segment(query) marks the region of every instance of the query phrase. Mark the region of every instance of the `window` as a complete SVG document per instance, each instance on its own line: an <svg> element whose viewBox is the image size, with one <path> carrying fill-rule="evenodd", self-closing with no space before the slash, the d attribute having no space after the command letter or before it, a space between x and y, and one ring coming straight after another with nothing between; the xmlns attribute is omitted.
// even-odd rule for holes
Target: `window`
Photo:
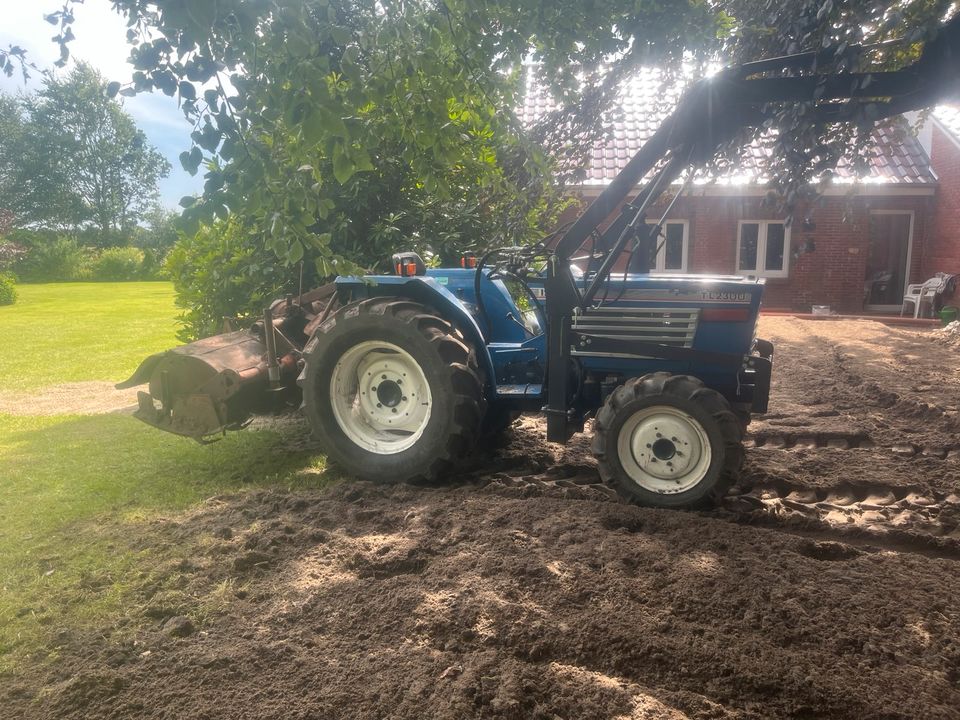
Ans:
<svg viewBox="0 0 960 720"><path fill-rule="evenodd" d="M657 251L655 262L651 264L651 270L658 272L673 273L683 273L687 271L688 257L688 221L666 221L661 229L661 233L656 242ZM655 225L651 221L648 225Z"/></svg>
<svg viewBox="0 0 960 720"><path fill-rule="evenodd" d="M542 335L544 323L539 312L539 307L533 297L532 291L520 281L512 278L504 278L503 282L514 303L519 311L519 317L515 317L514 321L522 325L529 336L534 337Z"/></svg>
<svg viewBox="0 0 960 720"><path fill-rule="evenodd" d="M787 277L789 268L789 231L783 222L753 221L743 221L739 223L737 254L737 274L754 275L764 277Z"/></svg>

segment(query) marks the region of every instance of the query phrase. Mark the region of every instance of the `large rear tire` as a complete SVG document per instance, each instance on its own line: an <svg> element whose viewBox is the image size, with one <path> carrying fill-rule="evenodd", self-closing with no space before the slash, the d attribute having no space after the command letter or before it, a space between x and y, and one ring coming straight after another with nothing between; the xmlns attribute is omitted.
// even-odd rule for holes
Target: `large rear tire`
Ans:
<svg viewBox="0 0 960 720"><path fill-rule="evenodd" d="M303 385L305 410L313 430L331 459L354 476L378 482L399 482L417 479L437 480L471 450L479 434L483 411L483 389L474 351L460 332L428 307L400 298L374 298L345 306L321 324L305 349L306 362Z"/></svg>
<svg viewBox="0 0 960 720"><path fill-rule="evenodd" d="M724 397L692 376L654 373L629 380L612 392L596 417L592 450L598 461L601 477L629 499L644 505L675 508L701 506L717 502L735 481L742 465L744 455L741 424Z"/></svg>

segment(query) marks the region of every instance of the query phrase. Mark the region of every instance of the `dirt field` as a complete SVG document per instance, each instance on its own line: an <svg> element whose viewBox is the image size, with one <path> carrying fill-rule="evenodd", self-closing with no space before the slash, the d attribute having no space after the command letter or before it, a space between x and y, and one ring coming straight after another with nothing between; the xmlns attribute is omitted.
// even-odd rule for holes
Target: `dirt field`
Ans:
<svg viewBox="0 0 960 720"><path fill-rule="evenodd" d="M185 590L215 589L222 602L199 623L195 609L164 605L155 584L143 583L135 632L118 624L90 637L62 631L57 662L0 679L0 718L563 718L960 718L960 347L917 333L864 322L766 319L760 330L777 344L771 413L751 426L744 482L720 509L697 513L652 510L625 505L599 483L585 438L565 448L546 444L538 420L520 420L503 443L446 487L343 485L318 493L258 492L212 499L191 515L154 523L143 535L144 545L176 541L188 549L168 573Z"/></svg>

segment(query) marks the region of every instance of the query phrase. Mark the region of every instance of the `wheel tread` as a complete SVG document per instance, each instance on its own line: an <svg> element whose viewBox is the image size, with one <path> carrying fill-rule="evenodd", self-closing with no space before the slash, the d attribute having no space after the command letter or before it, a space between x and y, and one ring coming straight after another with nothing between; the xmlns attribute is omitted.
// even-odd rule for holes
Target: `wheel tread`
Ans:
<svg viewBox="0 0 960 720"><path fill-rule="evenodd" d="M618 481L618 471L613 461L608 455L609 432L614 426L618 413L632 401L647 397L663 395L697 403L713 420L720 431L723 440L724 452L723 463L719 477L703 501L707 503L716 503L735 482L742 466L745 455L742 443L743 425L725 398L718 392L704 386L703 382L692 376L657 372L629 379L613 391L596 415L591 449L598 462L599 474L604 482L630 494L632 499L640 500Z"/></svg>
<svg viewBox="0 0 960 720"><path fill-rule="evenodd" d="M435 480L449 470L472 446L478 434L485 406L483 377L474 351L462 333L453 325L438 315L436 309L402 298L372 298L347 305L339 309L317 329L317 334L330 334L342 321L364 314L388 317L412 327L428 341L447 365L453 391L454 405L453 418L443 452L431 462L426 470L415 476L402 479ZM315 343L305 356L304 378L309 377L311 366L319 361L320 345Z"/></svg>

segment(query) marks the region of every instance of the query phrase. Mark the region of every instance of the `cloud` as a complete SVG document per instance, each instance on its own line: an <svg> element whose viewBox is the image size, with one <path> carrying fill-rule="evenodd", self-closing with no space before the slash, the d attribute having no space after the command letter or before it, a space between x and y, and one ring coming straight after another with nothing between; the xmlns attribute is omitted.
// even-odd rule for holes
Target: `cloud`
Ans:
<svg viewBox="0 0 960 720"><path fill-rule="evenodd" d="M161 184L162 203L174 209L182 196L198 193L202 187L202 177L192 177L181 169L178 158L179 153L190 147L191 125L184 119L175 99L159 94L147 94L128 99L124 103L126 110L131 114L150 140L168 159L173 167L172 176ZM126 42L126 20L113 11L108 0L87 0L84 4L75 6L74 31L77 39L71 43L72 58L84 60L99 70L107 80L125 82L131 79L133 69L127 62L130 49ZM4 19L0 31L0 47L18 45L27 51L29 60L42 69L52 68L59 55L59 48L51 39L58 29L43 20L43 14L58 10L63 4L58 0L0 0L0 18ZM0 77L0 91L13 92L34 90L40 86L43 78L35 72L25 88L19 73L12 78Z"/></svg>

